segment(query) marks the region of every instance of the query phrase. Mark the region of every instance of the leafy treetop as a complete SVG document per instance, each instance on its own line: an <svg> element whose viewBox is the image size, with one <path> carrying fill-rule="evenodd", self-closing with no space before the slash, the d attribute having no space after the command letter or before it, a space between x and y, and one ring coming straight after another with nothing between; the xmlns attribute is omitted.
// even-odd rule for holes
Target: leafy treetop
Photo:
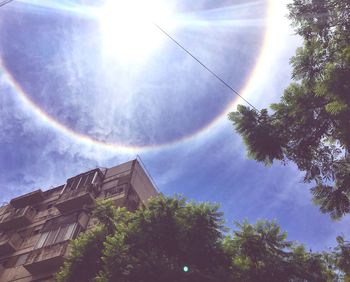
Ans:
<svg viewBox="0 0 350 282"><path fill-rule="evenodd" d="M247 147L249 156L258 161L269 165L275 160L294 162L300 170L305 172L304 182L314 181L315 185L311 190L315 203L319 205L322 212L329 213L334 220L350 212L350 158L349 153L350 145L350 0L294 0L292 4L288 5L290 13L289 17L292 21L296 31L304 40L303 46L297 49L295 56L291 59L293 83L286 89L279 103L272 104L270 114L267 109L258 111L242 105L238 106L237 111L229 114L229 118L233 123L237 132L242 136Z"/></svg>
<svg viewBox="0 0 350 282"><path fill-rule="evenodd" d="M91 281L150 282L160 281L177 282L198 282L271 281L333 281L337 276L336 271L342 267L346 268L348 263L347 253L339 249L338 253L326 254L306 252L303 246L286 240L286 235L275 222L259 221L253 225L246 222L236 223L238 229L231 233L223 225L223 214L218 210L218 206L207 203L199 203L187 202L184 198L160 196L151 200L146 207L132 213L120 208L116 208L109 202L99 202L95 214L98 218L99 224L93 229L86 232L72 242L72 252L57 275L57 282L87 282Z"/></svg>

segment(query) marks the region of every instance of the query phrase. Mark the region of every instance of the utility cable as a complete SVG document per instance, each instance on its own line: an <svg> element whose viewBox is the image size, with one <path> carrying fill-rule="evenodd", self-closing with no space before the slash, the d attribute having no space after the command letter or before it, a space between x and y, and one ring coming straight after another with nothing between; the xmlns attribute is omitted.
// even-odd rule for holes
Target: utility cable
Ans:
<svg viewBox="0 0 350 282"><path fill-rule="evenodd" d="M207 66L199 59L194 55L180 43L175 39L167 32L157 24L153 23L158 29L185 52L196 61L211 74L235 94L238 96L250 106L257 111L259 110L255 107L246 99L241 95L234 89L224 80L217 74ZM1 2L0 3L0 7L1 7L15 0L5 0Z"/></svg>
<svg viewBox="0 0 350 282"><path fill-rule="evenodd" d="M172 41L184 51L191 57L196 61L211 74L229 89L235 94L238 96L250 106L257 111L258 111L258 109L252 105L249 101L242 96L217 74L213 71L187 49L180 43L175 39L167 32L157 24L155 23L153 23L155 26Z"/></svg>
<svg viewBox="0 0 350 282"><path fill-rule="evenodd" d="M0 3L0 7L1 7L15 0L6 0L1 2Z"/></svg>

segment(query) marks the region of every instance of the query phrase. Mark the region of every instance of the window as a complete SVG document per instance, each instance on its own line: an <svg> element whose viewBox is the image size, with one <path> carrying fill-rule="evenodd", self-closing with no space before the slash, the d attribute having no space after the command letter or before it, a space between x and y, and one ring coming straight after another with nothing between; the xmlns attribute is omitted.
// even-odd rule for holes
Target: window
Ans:
<svg viewBox="0 0 350 282"><path fill-rule="evenodd" d="M0 261L0 270L2 265L2 267L7 267L9 260L10 259L8 259Z"/></svg>
<svg viewBox="0 0 350 282"><path fill-rule="evenodd" d="M74 179L72 185L71 186L71 190L75 190L76 189L78 185L81 180L81 177L78 177Z"/></svg>
<svg viewBox="0 0 350 282"><path fill-rule="evenodd" d="M41 230L42 226L38 226L40 227L35 227L33 230L32 234L30 235L34 236L38 234L39 234L40 230Z"/></svg>
<svg viewBox="0 0 350 282"><path fill-rule="evenodd" d="M42 233L34 248L35 249L37 249L43 247L44 244L46 239L48 236L49 232L46 232Z"/></svg>
<svg viewBox="0 0 350 282"><path fill-rule="evenodd" d="M114 195L121 194L124 192L124 187L122 186L123 187L118 186L120 187L115 187L105 190L105 197L110 197Z"/></svg>
<svg viewBox="0 0 350 282"><path fill-rule="evenodd" d="M37 249L43 247L52 245L61 242L71 239L72 239L76 229L77 225L76 223L70 223L72 224L67 224L55 229L42 233L34 248L35 249Z"/></svg>
<svg viewBox="0 0 350 282"><path fill-rule="evenodd" d="M70 224L67 229L67 231L64 236L63 238L63 242L64 240L68 240L72 238L73 238L74 232L76 228L76 224L74 223L75 224Z"/></svg>
<svg viewBox="0 0 350 282"><path fill-rule="evenodd" d="M24 264L29 254L30 253L25 253L27 254L23 254L18 257L16 263L15 262L15 267L19 266Z"/></svg>
<svg viewBox="0 0 350 282"><path fill-rule="evenodd" d="M95 178L95 175L98 173L95 171L93 171L87 174L77 176L67 181L67 190L77 190L81 189L86 186L92 184L92 183Z"/></svg>
<svg viewBox="0 0 350 282"><path fill-rule="evenodd" d="M58 233L59 229L54 230L50 231L45 241L44 246L48 246L53 244L54 243Z"/></svg>

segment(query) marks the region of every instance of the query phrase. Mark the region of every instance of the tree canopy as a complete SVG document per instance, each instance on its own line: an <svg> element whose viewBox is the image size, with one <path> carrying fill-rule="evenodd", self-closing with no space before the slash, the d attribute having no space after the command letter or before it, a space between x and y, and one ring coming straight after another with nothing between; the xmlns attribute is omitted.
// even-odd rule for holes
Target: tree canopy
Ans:
<svg viewBox="0 0 350 282"><path fill-rule="evenodd" d="M336 239L338 243L334 250L333 255L334 262L339 269L344 272L344 280L346 281L350 281L350 242L345 240L342 236L338 236Z"/></svg>
<svg viewBox="0 0 350 282"><path fill-rule="evenodd" d="M233 123L237 132L243 137L250 157L267 165L276 160L285 162L290 161L294 162L300 170L305 172L304 181L316 183L311 190L315 202L323 213L329 213L333 219L337 219L350 212L350 51L350 0L294 0L292 4L288 5L290 18L297 34L303 38L304 42L302 47L298 48L295 55L290 62L293 68L292 75L293 81L285 91L279 103L271 104L270 110L264 109L259 111L242 105L238 106L237 111L229 114L229 118Z"/></svg>
<svg viewBox="0 0 350 282"><path fill-rule="evenodd" d="M307 252L302 245L287 240L287 236L275 222L259 221L255 224L250 224L246 221L236 223L237 230L231 231L223 225L223 214L218 210L218 206L207 203L199 203L187 202L184 198L160 196L151 200L147 206L132 213L120 208L116 208L109 202L100 202L94 214L98 219L98 224L92 229L83 234L71 243L72 251L57 276L57 282L86 282L90 281L105 282L109 281L132 282L153 282L157 281L180 282L197 282L272 281L332 281L337 278L336 270L342 269L337 265L347 266L346 253L341 249L328 254ZM346 241L339 241L345 247Z"/></svg>

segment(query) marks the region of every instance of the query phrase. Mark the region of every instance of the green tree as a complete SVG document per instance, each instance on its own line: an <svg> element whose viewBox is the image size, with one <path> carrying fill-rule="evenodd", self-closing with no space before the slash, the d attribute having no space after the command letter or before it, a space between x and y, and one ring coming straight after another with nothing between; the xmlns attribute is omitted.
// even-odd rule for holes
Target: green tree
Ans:
<svg viewBox="0 0 350 282"><path fill-rule="evenodd" d="M338 268L343 272L343 275L344 281L350 281L350 242L345 240L342 236L338 236L336 239L338 244L334 249L334 253L335 263Z"/></svg>
<svg viewBox="0 0 350 282"><path fill-rule="evenodd" d="M334 274L321 254L306 253L303 247L292 242L286 241L286 233L282 232L275 222L260 221L253 225L246 222L236 224L238 229L229 236L228 229L223 226L223 214L218 210L218 206L205 203L199 204L187 201L180 197L168 197L160 196L151 200L145 208L140 209L133 213L128 212L124 209L116 209L107 202L99 203L94 215L99 217L99 224L94 228L73 241L71 254L66 261L57 276L58 282L69 282L92 281L105 282L109 281L130 282L154 282L158 281L179 282L194 282L275 281L332 281ZM337 265L332 255L333 266ZM107 226L113 226L110 233Z"/></svg>
<svg viewBox="0 0 350 282"><path fill-rule="evenodd" d="M116 232L114 236L110 237L106 241L103 260L104 266L97 280L98 281L146 281L227 281L230 258L222 252L220 243L222 236L222 214L218 211L218 207L207 204L200 204L188 203L182 198L172 198L160 197L150 201L147 208L136 211L126 229L121 232ZM187 273L182 269L186 266L190 269Z"/></svg>
<svg viewBox="0 0 350 282"><path fill-rule="evenodd" d="M61 270L57 274L55 279L59 282L86 282L93 281L102 267L102 252L104 248L104 244L107 239L107 237L113 235L117 230L122 229L130 214L124 209L117 209L111 201L99 201L92 215L98 223L95 227L87 232L80 235L78 239L72 241L71 246L72 251L70 257L65 261Z"/></svg>
<svg viewBox="0 0 350 282"><path fill-rule="evenodd" d="M87 282L94 281L94 279L100 270L102 266L102 261L101 259L104 241L105 241L107 235L105 226L99 226L94 229L81 235L78 240L74 240L71 244L72 252L69 258L65 261L63 266L61 270L57 273L56 278L57 282Z"/></svg>
<svg viewBox="0 0 350 282"><path fill-rule="evenodd" d="M293 68L292 77L294 81L285 91L279 103L272 104L270 113L266 108L260 111L241 105L237 107L237 111L229 114L229 118L233 123L237 132L242 136L245 143L250 157L267 165L271 164L275 160L294 162L300 170L305 172L304 182L315 182L315 187L311 190L315 202L323 213L329 213L334 220L350 212L350 67L350 0L295 0L288 7L290 12L289 17L292 21L296 31L304 40L303 47L298 48L291 62Z"/></svg>
<svg viewBox="0 0 350 282"><path fill-rule="evenodd" d="M239 229L235 231L232 237L225 237L224 246L230 250L233 261L233 269L239 274L238 281L314 281L333 281L334 273L328 266L322 255L317 253L307 253L302 245L286 240L287 236L286 232L282 232L276 222L259 221L254 225L250 224L246 221L236 224Z"/></svg>

